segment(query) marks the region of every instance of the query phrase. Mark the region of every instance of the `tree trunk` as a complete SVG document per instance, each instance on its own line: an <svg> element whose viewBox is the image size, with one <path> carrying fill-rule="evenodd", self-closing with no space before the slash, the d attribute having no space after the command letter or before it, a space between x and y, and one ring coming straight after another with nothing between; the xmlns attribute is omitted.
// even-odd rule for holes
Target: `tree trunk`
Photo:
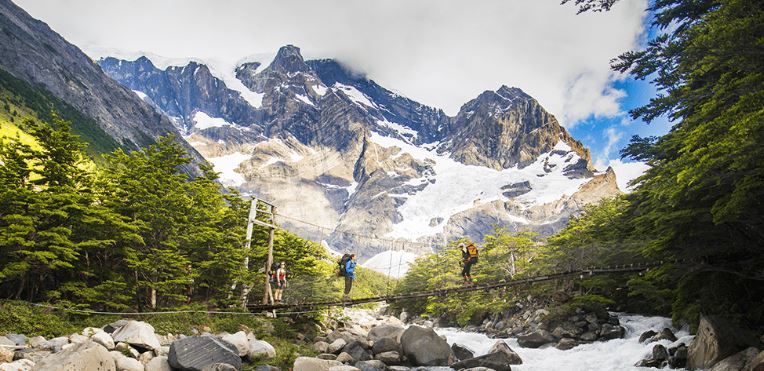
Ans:
<svg viewBox="0 0 764 371"><path fill-rule="evenodd" d="M153 287L151 287L150 290L150 305L151 309L156 309L157 297L156 289Z"/></svg>

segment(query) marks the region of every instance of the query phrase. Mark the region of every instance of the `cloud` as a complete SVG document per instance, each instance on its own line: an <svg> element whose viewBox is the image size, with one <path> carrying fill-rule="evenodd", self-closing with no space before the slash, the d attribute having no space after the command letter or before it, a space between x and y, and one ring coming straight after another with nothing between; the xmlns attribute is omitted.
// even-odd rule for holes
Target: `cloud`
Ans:
<svg viewBox="0 0 764 371"><path fill-rule="evenodd" d="M610 160L610 156L613 150L617 145L619 141L623 138L623 133L614 127L609 127L603 131L603 135L607 140L607 142L597 158L595 162L595 166L601 169L606 168L607 164Z"/></svg>
<svg viewBox="0 0 764 371"><path fill-rule="evenodd" d="M272 53L285 44L299 45L306 56L336 58L366 73L383 85L424 103L443 108L450 114L456 113L461 105L485 90L494 90L503 84L520 87L536 98L567 127L586 117L611 117L620 113L618 101L624 92L612 88L612 82L620 77L609 71L609 59L635 47L643 29L642 22L648 0L622 0L611 12L576 15L576 7L559 5L559 1L453 0L320 1L310 0L229 0L221 1L183 0L110 0L15 0L24 8L75 44L91 51L101 48L115 48L127 51L143 50L170 57L191 57L233 60L256 53Z"/></svg>
<svg viewBox="0 0 764 371"><path fill-rule="evenodd" d="M629 192L634 188L628 186L628 183L641 175L650 168L648 165L642 162L623 162L621 159L609 160L608 166L612 167L616 174L617 182L619 189L624 192Z"/></svg>

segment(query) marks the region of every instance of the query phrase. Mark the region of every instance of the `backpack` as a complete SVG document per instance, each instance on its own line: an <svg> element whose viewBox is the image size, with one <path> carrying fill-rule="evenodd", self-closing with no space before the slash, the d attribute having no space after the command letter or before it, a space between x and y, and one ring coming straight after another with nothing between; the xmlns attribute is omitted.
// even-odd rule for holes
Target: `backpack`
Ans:
<svg viewBox="0 0 764 371"><path fill-rule="evenodd" d="M275 262L273 262L270 268L269 276L270 276L271 281L276 281L276 273L279 268L279 263Z"/></svg>
<svg viewBox="0 0 764 371"><path fill-rule="evenodd" d="M473 244L470 244L467 248L467 250L469 254L470 259L474 260L474 263L477 263L478 257L478 251L477 247Z"/></svg>
<svg viewBox="0 0 764 371"><path fill-rule="evenodd" d="M346 274L346 266L347 262L351 259L351 255L349 254L344 254L338 263L339 266L338 275L342 277L347 275Z"/></svg>

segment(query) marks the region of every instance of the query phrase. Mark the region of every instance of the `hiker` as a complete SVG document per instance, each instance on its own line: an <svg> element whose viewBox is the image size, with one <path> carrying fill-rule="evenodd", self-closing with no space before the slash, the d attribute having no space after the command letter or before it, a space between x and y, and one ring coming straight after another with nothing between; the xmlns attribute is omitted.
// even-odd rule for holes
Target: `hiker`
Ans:
<svg viewBox="0 0 764 371"><path fill-rule="evenodd" d="M353 281L355 278L356 258L356 254L344 254L339 263L339 274L345 278L345 286L344 291L343 300L348 300Z"/></svg>
<svg viewBox="0 0 764 371"><path fill-rule="evenodd" d="M281 262L273 275L275 284L274 298L275 302L282 302L283 291L286 285L286 267L285 262Z"/></svg>
<svg viewBox="0 0 764 371"><path fill-rule="evenodd" d="M469 284L473 283L471 275L471 268L478 260L478 253L477 248L471 241L468 245L461 243L459 244L462 254L463 268L461 274L463 278L465 284Z"/></svg>

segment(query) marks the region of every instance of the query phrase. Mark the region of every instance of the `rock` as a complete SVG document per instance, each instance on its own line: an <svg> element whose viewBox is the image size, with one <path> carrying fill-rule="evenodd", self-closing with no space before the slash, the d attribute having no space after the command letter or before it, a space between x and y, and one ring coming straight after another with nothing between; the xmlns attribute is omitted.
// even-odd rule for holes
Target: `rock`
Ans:
<svg viewBox="0 0 764 371"><path fill-rule="evenodd" d="M16 346L15 342L11 340L4 336L0 336L0 346L3 346L12 347Z"/></svg>
<svg viewBox="0 0 764 371"><path fill-rule="evenodd" d="M577 346L579 342L574 339L570 338L564 338L559 340L556 346L557 349L562 350L568 350L573 348Z"/></svg>
<svg viewBox="0 0 764 371"><path fill-rule="evenodd" d="M390 371L409 371L410 369L409 367L403 366L388 366L387 370Z"/></svg>
<svg viewBox="0 0 764 371"><path fill-rule="evenodd" d="M115 350L128 355L132 357L137 359L140 355L140 353L135 349L128 344L123 342L122 342L115 344Z"/></svg>
<svg viewBox="0 0 764 371"><path fill-rule="evenodd" d="M661 361L668 360L669 356L669 354L667 350L664 346L660 344L657 344L653 347L652 352L652 357L650 358Z"/></svg>
<svg viewBox="0 0 764 371"><path fill-rule="evenodd" d="M170 365L166 356L158 356L151 359L145 366L145 371L172 371Z"/></svg>
<svg viewBox="0 0 764 371"><path fill-rule="evenodd" d="M513 360L508 354L500 350L499 352L486 354L481 356L457 362L451 365L452 368L456 370L480 367L489 368L498 371L511 371L511 367L510 364Z"/></svg>
<svg viewBox="0 0 764 371"><path fill-rule="evenodd" d="M107 350L102 346L93 342L86 342L84 343L76 344L71 348L51 355L40 360L35 366L35 370L56 371L83 370L116 371L115 361Z"/></svg>
<svg viewBox="0 0 764 371"><path fill-rule="evenodd" d="M81 332L82 335L87 337L91 337L96 334L98 333L102 333L106 332L101 328L91 327L85 327Z"/></svg>
<svg viewBox="0 0 764 371"><path fill-rule="evenodd" d="M368 338L373 342L383 338L389 338L397 341L397 340L405 329L401 326L386 324L384 325L376 326L369 331Z"/></svg>
<svg viewBox="0 0 764 371"><path fill-rule="evenodd" d="M402 311L399 317L399 320L404 323L406 323L410 317L408 313L404 311Z"/></svg>
<svg viewBox="0 0 764 371"><path fill-rule="evenodd" d="M354 362L368 360L372 359L372 355L368 352L360 342L355 341L349 343L343 348L343 352L348 354L353 357Z"/></svg>
<svg viewBox="0 0 764 371"><path fill-rule="evenodd" d="M243 357L248 355L250 349L249 345L249 341L245 332L244 331L240 331L233 334L227 334L222 336L222 340L227 342L233 345L237 348L239 356Z"/></svg>
<svg viewBox="0 0 764 371"><path fill-rule="evenodd" d="M542 346L546 344L554 342L555 340L554 336L546 330L538 330L531 333L523 335L518 336L518 343L521 347L532 348L537 348Z"/></svg>
<svg viewBox="0 0 764 371"><path fill-rule="evenodd" d="M88 337L80 334L71 334L68 338L70 343L81 343L91 340Z"/></svg>
<svg viewBox="0 0 764 371"><path fill-rule="evenodd" d="M26 359L21 359L8 363L4 363L0 364L0 371L31 371L35 364L35 363L30 360Z"/></svg>
<svg viewBox="0 0 764 371"><path fill-rule="evenodd" d="M31 347L36 348L43 347L47 340L44 337L40 336L36 336L29 339L28 342Z"/></svg>
<svg viewBox="0 0 764 371"><path fill-rule="evenodd" d="M460 360L465 360L474 357L474 351L463 345L457 343L453 343L451 347L453 353L457 360L462 361Z"/></svg>
<svg viewBox="0 0 764 371"><path fill-rule="evenodd" d="M4 346L0 346L0 363L12 362L14 358L14 352L12 348L8 348Z"/></svg>
<svg viewBox="0 0 764 371"><path fill-rule="evenodd" d="M508 364L522 364L523 362L519 355L515 352L503 341L497 341L490 349L488 353L490 354L495 353L502 353L506 354L509 360Z"/></svg>
<svg viewBox="0 0 764 371"><path fill-rule="evenodd" d="M395 340L391 338L381 338L374 342L372 349L372 354L377 354L390 351L399 351L399 343Z"/></svg>
<svg viewBox="0 0 764 371"><path fill-rule="evenodd" d="M670 358L669 359L669 366L672 368L683 368L686 366L688 353L688 348L683 344L681 344L677 347L672 349L669 349Z"/></svg>
<svg viewBox="0 0 764 371"><path fill-rule="evenodd" d="M44 349L48 349L54 352L54 353L59 352L61 351L63 346L69 343L68 337L59 337L48 340L43 346Z"/></svg>
<svg viewBox="0 0 764 371"><path fill-rule="evenodd" d="M5 337L16 345L19 346L25 346L27 342L27 337L24 335L20 334L16 334L10 333L12 334L6 334Z"/></svg>
<svg viewBox="0 0 764 371"><path fill-rule="evenodd" d="M394 351L387 351L389 352L385 352L377 354L376 354L374 358L388 365L395 365L400 363L401 361L400 355L398 352Z"/></svg>
<svg viewBox="0 0 764 371"><path fill-rule="evenodd" d="M256 367L255 367L254 371L280 371L282 370L278 367L269 365L260 365Z"/></svg>
<svg viewBox="0 0 764 371"><path fill-rule="evenodd" d="M722 360L715 364L709 371L737 371L746 369L746 368L760 352L756 347L750 347L746 349Z"/></svg>
<svg viewBox="0 0 764 371"><path fill-rule="evenodd" d="M53 353L49 350L37 350L29 348L18 350L14 353L13 358L15 360L26 359L31 361L36 364L42 359Z"/></svg>
<svg viewBox="0 0 764 371"><path fill-rule="evenodd" d="M128 357L118 351L109 352L115 363L117 371L144 371L144 366L141 362L136 359Z"/></svg>
<svg viewBox="0 0 764 371"><path fill-rule="evenodd" d="M113 339L110 334L102 331L94 334L90 339L95 342L103 346L108 350L112 350L115 349L115 344Z"/></svg>
<svg viewBox="0 0 764 371"><path fill-rule="evenodd" d="M110 334L114 333L115 331L129 323L129 320L123 319L111 323L103 327L103 331L104 331Z"/></svg>
<svg viewBox="0 0 764 371"><path fill-rule="evenodd" d="M656 332L652 330L649 330L642 333L639 338L639 343L642 343L650 339L657 334Z"/></svg>
<svg viewBox="0 0 764 371"><path fill-rule="evenodd" d="M348 353L343 351L336 357L336 361L338 361L342 363L353 363L356 361L353 357L353 356Z"/></svg>
<svg viewBox="0 0 764 371"><path fill-rule="evenodd" d="M337 355L330 353L322 353L317 356L317 358L318 358L326 360L335 360L337 359Z"/></svg>
<svg viewBox="0 0 764 371"><path fill-rule="evenodd" d="M335 340L328 346L327 350L329 353L333 353L337 354L338 353L347 345L347 341L341 338Z"/></svg>
<svg viewBox="0 0 764 371"><path fill-rule="evenodd" d="M216 364L211 364L204 367L202 371L237 371L237 368L232 365L225 363L214 363Z"/></svg>
<svg viewBox="0 0 764 371"><path fill-rule="evenodd" d="M200 371L205 367L211 364L220 363L227 363L241 370L241 359L238 355L238 349L234 346L228 343L213 337L205 336L193 336L175 341L170 347L168 358L168 362L172 368L193 371Z"/></svg>
<svg viewBox="0 0 764 371"><path fill-rule="evenodd" d="M124 342L136 347L151 350L159 349L161 345L156 335L153 327L149 324L144 322L131 320L126 324L113 332L112 337L115 342Z"/></svg>
<svg viewBox="0 0 764 371"><path fill-rule="evenodd" d="M247 356L252 360L266 360L271 359L276 357L276 353L275 349L272 345L265 341L261 340L250 340L248 350Z"/></svg>
<svg viewBox="0 0 764 371"><path fill-rule="evenodd" d="M143 365L147 364L153 359L155 355L154 355L153 351L147 351L145 352L140 354L139 358L138 356L138 361L140 361Z"/></svg>
<svg viewBox="0 0 764 371"><path fill-rule="evenodd" d="M669 340L667 341L674 342L678 340L672 331L672 330L668 328L664 328L663 330L654 336L648 341L650 342L664 340Z"/></svg>
<svg viewBox="0 0 764 371"><path fill-rule="evenodd" d="M355 367L361 371L386 371L387 367L385 363L381 361L377 360L369 360L365 361L360 361L355 363Z"/></svg>
<svg viewBox="0 0 764 371"><path fill-rule="evenodd" d="M400 341L403 354L409 361L416 365L427 366L443 366L448 365L448 361L451 354L451 350L447 342L438 336L433 329L413 325L406 329L401 336Z"/></svg>
<svg viewBox="0 0 764 371"><path fill-rule="evenodd" d="M295 361L293 367L293 371L328 371L331 367L338 366L342 366L342 363L335 360L323 360L318 358L308 357L298 357Z"/></svg>
<svg viewBox="0 0 764 371"><path fill-rule="evenodd" d="M625 329L621 326L615 326L607 323L602 325L600 332L600 338L607 340L617 339L619 338L623 338L625 334Z"/></svg>
<svg viewBox="0 0 764 371"><path fill-rule="evenodd" d="M581 340L583 341L592 342L598 339L596 333L592 332L584 332L580 337Z"/></svg>
<svg viewBox="0 0 764 371"><path fill-rule="evenodd" d="M323 341L319 341L313 344L313 350L314 350L319 353L327 353L328 351L329 344L327 342Z"/></svg>
<svg viewBox="0 0 764 371"><path fill-rule="evenodd" d="M689 369L704 368L709 368L723 359L750 346L755 345L757 339L748 331L732 324L731 322L721 317L701 315L698 331L689 348L687 365Z"/></svg>
<svg viewBox="0 0 764 371"><path fill-rule="evenodd" d="M747 369L744 371L764 371L764 351L761 351L751 360L747 366Z"/></svg>
<svg viewBox="0 0 764 371"><path fill-rule="evenodd" d="M328 371L360 371L359 369L353 366L347 365L343 365L339 366L333 366L328 369Z"/></svg>

